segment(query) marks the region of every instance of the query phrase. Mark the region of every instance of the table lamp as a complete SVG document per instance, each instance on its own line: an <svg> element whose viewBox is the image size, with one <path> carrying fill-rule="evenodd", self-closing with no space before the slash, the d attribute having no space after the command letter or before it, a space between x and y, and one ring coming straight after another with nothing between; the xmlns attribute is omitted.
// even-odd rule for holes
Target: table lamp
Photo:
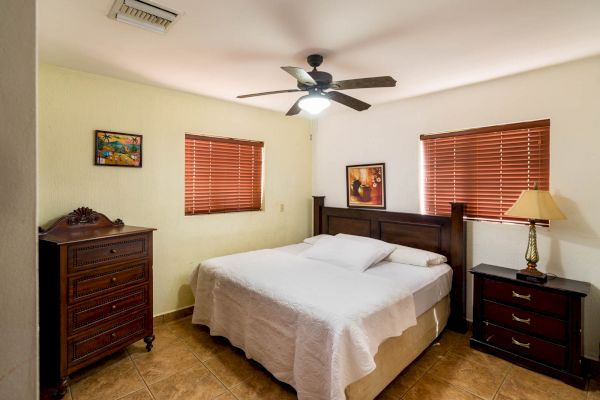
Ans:
<svg viewBox="0 0 600 400"><path fill-rule="evenodd" d="M526 218L529 220L529 235L527 248L525 256L527 263L527 268L520 270L517 274L517 279L525 280L538 283L543 283L547 281L547 275L537 270L536 266L539 260L539 256L537 248L536 229L536 220L550 220L565 219L565 216L556 205L549 192L542 190L538 190L538 186L536 181L532 190L524 190L513 206L503 215L515 217Z"/></svg>

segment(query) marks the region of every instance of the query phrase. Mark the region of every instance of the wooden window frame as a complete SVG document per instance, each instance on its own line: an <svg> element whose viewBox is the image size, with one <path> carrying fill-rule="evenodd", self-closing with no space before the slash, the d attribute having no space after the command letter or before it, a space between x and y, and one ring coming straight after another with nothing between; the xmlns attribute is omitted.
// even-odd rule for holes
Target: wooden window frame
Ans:
<svg viewBox="0 0 600 400"><path fill-rule="evenodd" d="M264 207L264 142L199 134L185 133L184 188L184 212L186 216L236 212L262 211ZM196 146L202 146L207 148L208 153L198 154L199 150L191 147L192 143ZM237 168L237 188L235 187L236 175L226 171ZM199 175L209 179L207 181L200 179ZM242 172L241 165L248 169ZM236 146L238 154L235 161ZM256 195L258 186L260 194ZM259 160L255 159L260 152ZM235 185L232 189L228 185ZM218 163L213 158L218 158ZM209 161L205 163L207 157Z"/></svg>
<svg viewBox="0 0 600 400"><path fill-rule="evenodd" d="M503 216L504 212L515 202L522 190L530 189L534 181L538 182L540 190L549 190L550 170L550 119L499 125L449 132L420 135L422 154L422 214L443 215L449 214L450 201L467 203L466 219L510 223L527 223L525 219ZM548 221L539 221L541 225L548 225ZM496 145L500 146L496 151Z"/></svg>

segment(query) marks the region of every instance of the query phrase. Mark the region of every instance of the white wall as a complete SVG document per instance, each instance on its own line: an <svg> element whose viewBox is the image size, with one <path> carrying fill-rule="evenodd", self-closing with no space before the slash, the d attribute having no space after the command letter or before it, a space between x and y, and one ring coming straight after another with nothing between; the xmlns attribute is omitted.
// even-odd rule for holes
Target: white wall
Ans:
<svg viewBox="0 0 600 400"><path fill-rule="evenodd" d="M37 249L36 220L36 83L37 67L36 55L35 0L7 0L2 2L0 29L0 137L0 243L0 391L0 399L36 399L38 390L37 375Z"/></svg>
<svg viewBox="0 0 600 400"><path fill-rule="evenodd" d="M600 303L600 166L600 56L479 84L373 107L361 113L350 110L337 111L343 106L332 106L333 112L320 117L313 142L313 192L326 197L326 205L346 207L345 165L378 162L386 162L387 206L390 211L419 212L419 134L448 131L547 118L551 118L551 158L550 189L558 205L569 218L564 221L553 221L550 228L538 228L538 245L541 258L540 269L565 277L592 282L592 292L585 304L585 353L587 357L597 358L600 338L600 319L596 317ZM527 235L526 226L483 222L468 222L468 267L484 262L519 269L523 267ZM468 316L470 319L472 296L469 291ZM360 98L360 89L350 92Z"/></svg>

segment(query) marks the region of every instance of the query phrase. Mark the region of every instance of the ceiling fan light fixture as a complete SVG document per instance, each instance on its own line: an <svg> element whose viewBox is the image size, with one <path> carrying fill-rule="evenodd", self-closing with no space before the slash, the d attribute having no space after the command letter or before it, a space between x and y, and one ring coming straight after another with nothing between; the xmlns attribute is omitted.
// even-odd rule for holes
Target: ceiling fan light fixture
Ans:
<svg viewBox="0 0 600 400"><path fill-rule="evenodd" d="M317 115L330 106L332 100L357 111L363 111L369 109L372 105L338 91L348 89L371 88L392 87L396 86L396 80L389 76L382 76L338 81L334 81L330 73L315 69L320 66L323 60L322 55L312 54L307 57L308 64L314 69L310 72L306 72L303 68L288 66L284 66L280 68L295 78L297 82L297 89L288 89L240 95L236 98L244 98L282 93L297 92L308 92L309 94L300 98L294 102L291 108L287 111L286 116L294 116L304 110L313 115ZM119 0L123 1L135 1L133 0Z"/></svg>
<svg viewBox="0 0 600 400"><path fill-rule="evenodd" d="M330 106L331 102L328 98L321 94L313 94L302 97L297 105L303 110L313 115L317 115L318 114Z"/></svg>

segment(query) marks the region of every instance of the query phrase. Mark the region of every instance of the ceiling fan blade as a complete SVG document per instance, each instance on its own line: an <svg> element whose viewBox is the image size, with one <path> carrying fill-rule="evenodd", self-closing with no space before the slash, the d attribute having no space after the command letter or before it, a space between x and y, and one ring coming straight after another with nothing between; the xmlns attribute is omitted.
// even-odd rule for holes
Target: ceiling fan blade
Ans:
<svg viewBox="0 0 600 400"><path fill-rule="evenodd" d="M326 92L326 96L330 99L337 102L354 109L358 111L362 111L368 109L371 105L355 98L342 93L334 91Z"/></svg>
<svg viewBox="0 0 600 400"><path fill-rule="evenodd" d="M318 84L306 71L301 68L288 66L282 67L282 69L287 72L295 78L298 82L303 84L307 86L314 86Z"/></svg>
<svg viewBox="0 0 600 400"><path fill-rule="evenodd" d="M265 92L255 93L251 94L241 95L237 96L237 98L243 98L259 96L274 94L302 91L299 89L287 89L289 90L284 90Z"/></svg>
<svg viewBox="0 0 600 400"><path fill-rule="evenodd" d="M292 116L298 114L301 110L301 108L299 106L300 99L298 99L288 111L286 114L286 116Z"/></svg>
<svg viewBox="0 0 600 400"><path fill-rule="evenodd" d="M355 79L332 82L330 85L330 88L340 90L352 89L367 88L390 87L396 86L396 81L392 77L388 76L382 76L378 77L374 77Z"/></svg>

